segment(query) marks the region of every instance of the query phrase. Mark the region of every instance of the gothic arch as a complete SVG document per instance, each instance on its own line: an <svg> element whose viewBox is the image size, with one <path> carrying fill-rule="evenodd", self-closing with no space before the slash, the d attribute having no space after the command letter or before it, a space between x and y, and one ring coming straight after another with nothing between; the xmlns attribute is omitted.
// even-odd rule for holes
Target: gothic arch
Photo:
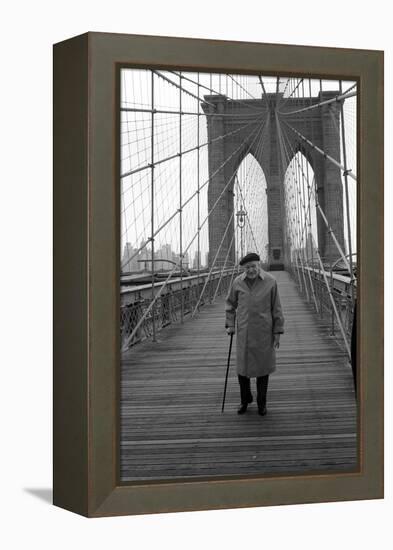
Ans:
<svg viewBox="0 0 393 550"><path fill-rule="evenodd" d="M284 176L284 185L287 203L293 203L293 177L299 175L303 172L306 182L308 177L309 185L312 186L310 200L310 211L307 212L308 224L311 219L311 232L313 239L309 236L310 231L310 227L302 225L306 222L306 214L299 213L302 218L301 223L305 232L302 236L302 246L304 249L307 244L307 257L310 251L313 251L312 256L315 256L315 248L318 247L319 238L318 233L318 211L315 199L315 190L316 188L314 180L315 176L313 167L310 161L310 155L305 156L303 147L299 147L294 151L292 156L288 161L287 167ZM309 190L306 183L297 188L296 193L300 193L303 203L308 205L309 197ZM293 242L291 248L296 248Z"/></svg>
<svg viewBox="0 0 393 550"><path fill-rule="evenodd" d="M265 256L266 252L268 220L268 214L266 200L266 184L267 180L261 164L251 151L239 157L240 162L236 170L236 174L242 184L242 178L246 177L247 183L247 187L240 193L235 186L233 196L235 213L235 227L238 221L237 214L237 210L244 207L247 213L247 217L252 227L253 231L251 233L249 223L246 223L244 231L238 232L236 241L238 242L237 252L241 254L253 251L257 251L261 254L261 259L266 262Z"/></svg>
<svg viewBox="0 0 393 550"><path fill-rule="evenodd" d="M271 269L283 269L288 260L284 233L284 196L283 189L285 170L281 163L279 137L275 120L276 101L282 99L282 95L268 94L269 106L264 98L252 100L239 100L233 101L222 95L205 96L206 103L202 104L203 111L215 116L207 116L209 172L208 205L209 212L214 206L214 214L209 221L209 264L217 254L218 262L224 262L234 230L234 221L225 236L225 230L228 225L233 212L233 185L231 181L246 153L251 152L263 170L267 183L269 253L269 264ZM332 164L326 162L322 155L311 149L292 132L288 138L290 149L294 151L302 151L313 169L317 184L318 200L327 217L339 243L344 246L342 185L340 170ZM286 122L332 157L340 161L339 109L337 105L332 104L304 112L302 117L289 113L303 107L302 100L295 98L289 98L286 102ZM335 257L336 253L333 241L320 216L318 216L318 238L321 254L328 261ZM258 124L254 132L250 132L252 108L255 112L265 113L265 139L262 147L257 147ZM316 103L334 96L336 92L323 92L311 100ZM234 251L230 250L230 259L234 261ZM223 242L220 252L217 252L221 242Z"/></svg>

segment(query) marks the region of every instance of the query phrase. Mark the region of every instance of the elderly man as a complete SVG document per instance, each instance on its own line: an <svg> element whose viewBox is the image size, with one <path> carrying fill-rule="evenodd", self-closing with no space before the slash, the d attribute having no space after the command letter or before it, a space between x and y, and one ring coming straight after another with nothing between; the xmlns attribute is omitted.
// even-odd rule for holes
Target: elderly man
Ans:
<svg viewBox="0 0 393 550"><path fill-rule="evenodd" d="M280 336L283 332L284 321L276 281L271 275L261 269L259 256L255 253L250 253L241 259L240 264L245 271L235 279L226 300L226 327L228 335L235 333L235 319L237 338L237 371L240 388L241 404L237 414L244 414L253 398L250 388L250 378L256 378L258 412L263 417L266 413L266 398L269 374L275 370L275 349L279 349Z"/></svg>

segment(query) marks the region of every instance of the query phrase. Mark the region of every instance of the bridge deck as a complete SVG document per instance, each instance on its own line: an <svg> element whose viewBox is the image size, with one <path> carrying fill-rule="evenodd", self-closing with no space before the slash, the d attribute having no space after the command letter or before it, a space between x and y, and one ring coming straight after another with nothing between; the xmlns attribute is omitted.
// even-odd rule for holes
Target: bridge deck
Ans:
<svg viewBox="0 0 393 550"><path fill-rule="evenodd" d="M258 416L255 401L242 417L235 413L240 400L233 353L224 414L220 414L229 340L224 330L223 301L204 307L195 319L187 319L184 324L171 326L160 333L158 343L144 342L129 350L122 359L121 404L121 477L122 481L226 475L274 474L355 469L357 464L356 407L350 367L344 354L327 334L326 328L299 295L288 273L275 271L287 326L277 356L277 371L269 378L268 413L265 417Z"/></svg>

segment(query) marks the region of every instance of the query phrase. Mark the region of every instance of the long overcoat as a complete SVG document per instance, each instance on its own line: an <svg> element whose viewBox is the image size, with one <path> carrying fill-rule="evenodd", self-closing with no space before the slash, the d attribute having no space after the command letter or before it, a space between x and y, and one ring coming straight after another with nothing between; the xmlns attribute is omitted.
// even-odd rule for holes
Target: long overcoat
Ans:
<svg viewBox="0 0 393 550"><path fill-rule="evenodd" d="M276 367L275 350L273 346L273 334L278 333L283 333L284 321L276 281L273 276L260 269L254 284L250 289L245 279L246 272L235 278L226 300L226 327L236 328L237 358L237 374L249 377L258 377L272 373Z"/></svg>

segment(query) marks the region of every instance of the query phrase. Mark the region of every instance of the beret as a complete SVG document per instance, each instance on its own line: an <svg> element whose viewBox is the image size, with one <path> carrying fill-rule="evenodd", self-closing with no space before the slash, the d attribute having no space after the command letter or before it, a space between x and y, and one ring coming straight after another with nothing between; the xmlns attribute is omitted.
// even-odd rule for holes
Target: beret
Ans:
<svg viewBox="0 0 393 550"><path fill-rule="evenodd" d="M249 253L240 260L239 265L243 265L249 262L254 261L260 261L260 258L258 254L254 253Z"/></svg>

